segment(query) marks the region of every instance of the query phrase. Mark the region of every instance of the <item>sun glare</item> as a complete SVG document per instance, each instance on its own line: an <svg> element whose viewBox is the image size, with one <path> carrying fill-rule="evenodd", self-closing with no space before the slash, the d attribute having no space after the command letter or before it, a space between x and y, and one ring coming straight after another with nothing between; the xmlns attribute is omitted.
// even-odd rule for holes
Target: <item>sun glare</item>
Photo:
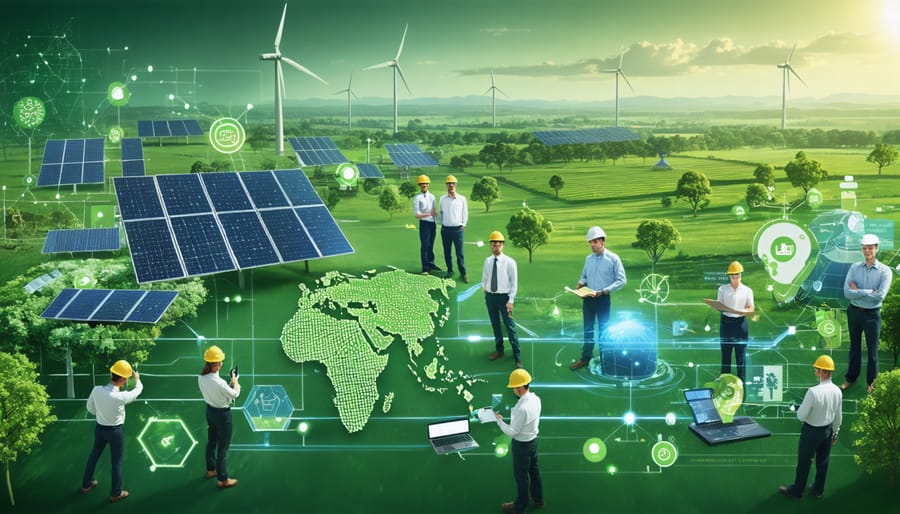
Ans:
<svg viewBox="0 0 900 514"><path fill-rule="evenodd" d="M890 39L896 43L900 44L900 0L883 0L883 22L885 26L885 31Z"/></svg>

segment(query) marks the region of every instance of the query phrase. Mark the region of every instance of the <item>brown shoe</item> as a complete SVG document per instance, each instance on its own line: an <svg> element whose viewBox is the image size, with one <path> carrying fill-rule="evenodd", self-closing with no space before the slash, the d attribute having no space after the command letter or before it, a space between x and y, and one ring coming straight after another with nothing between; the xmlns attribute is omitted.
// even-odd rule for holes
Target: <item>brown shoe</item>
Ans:
<svg viewBox="0 0 900 514"><path fill-rule="evenodd" d="M129 495L128 491L122 490L118 496L110 496L110 503L116 503L125 499L129 496Z"/></svg>
<svg viewBox="0 0 900 514"><path fill-rule="evenodd" d="M570 369L572 370L576 370L586 366L589 362L580 359L570 365Z"/></svg>
<svg viewBox="0 0 900 514"><path fill-rule="evenodd" d="M870 383L867 387L867 393L872 394L874 390L874 386L871 384Z"/></svg>
<svg viewBox="0 0 900 514"><path fill-rule="evenodd" d="M462 275L461 278L462 282L467 283L469 283L469 281L467 277L467 275Z"/></svg>
<svg viewBox="0 0 900 514"><path fill-rule="evenodd" d="M842 390L846 390L853 386L854 382L846 381L840 385L840 387Z"/></svg>
<svg viewBox="0 0 900 514"><path fill-rule="evenodd" d="M217 476L217 471L215 470L207 470L204 476L206 480Z"/></svg>
<svg viewBox="0 0 900 514"><path fill-rule="evenodd" d="M495 352L491 354L488 356L488 360L493 361L504 356L504 352L499 352L495 351Z"/></svg>
<svg viewBox="0 0 900 514"><path fill-rule="evenodd" d="M536 501L535 504L535 508L543 508L544 506L545 505L543 500L539 501Z"/></svg>
<svg viewBox="0 0 900 514"><path fill-rule="evenodd" d="M98 481L96 480L92 480L89 485L90 486L81 488L81 494L86 494L90 492L98 485Z"/></svg>
<svg viewBox="0 0 900 514"><path fill-rule="evenodd" d="M234 487L237 485L238 481L237 479L229 478L224 481L217 481L217 487L220 488L229 488Z"/></svg>
<svg viewBox="0 0 900 514"><path fill-rule="evenodd" d="M516 512L515 506L513 502L506 502L502 504L501 503L501 508L504 512L512 514L515 514Z"/></svg>

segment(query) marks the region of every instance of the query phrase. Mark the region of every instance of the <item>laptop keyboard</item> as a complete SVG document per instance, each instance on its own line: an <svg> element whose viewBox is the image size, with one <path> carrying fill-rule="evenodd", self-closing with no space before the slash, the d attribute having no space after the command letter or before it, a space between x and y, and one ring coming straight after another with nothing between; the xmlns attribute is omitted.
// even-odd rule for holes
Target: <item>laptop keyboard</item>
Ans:
<svg viewBox="0 0 900 514"><path fill-rule="evenodd" d="M457 444L469 440L469 434L458 434L460 435L449 436L441 438L436 440L435 443L441 445L441 446Z"/></svg>

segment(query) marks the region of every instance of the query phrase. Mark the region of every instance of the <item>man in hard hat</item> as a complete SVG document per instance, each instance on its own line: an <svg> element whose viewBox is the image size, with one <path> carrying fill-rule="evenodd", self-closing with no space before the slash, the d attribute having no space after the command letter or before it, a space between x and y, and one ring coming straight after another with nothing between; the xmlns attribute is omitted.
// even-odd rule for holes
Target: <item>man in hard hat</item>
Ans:
<svg viewBox="0 0 900 514"><path fill-rule="evenodd" d="M721 374L731 374L731 356L734 352L737 375L744 383L746 370L746 349L749 338L749 329L746 315L755 311L754 297L752 289L742 283L743 266L737 261L733 261L728 267L726 272L729 282L718 287L717 301L732 310L728 311L721 311L719 329L721 353Z"/></svg>
<svg viewBox="0 0 900 514"><path fill-rule="evenodd" d="M802 423L798 451L798 462L793 484L779 487L779 491L787 496L799 499L804 495L813 456L816 463L816 477L809 490L818 498L822 498L828 467L831 448L837 441L842 422L842 391L830 381L836 365L829 355L820 355L813 365L815 374L818 379L818 384L808 389L802 402L797 411L798 418Z"/></svg>
<svg viewBox="0 0 900 514"><path fill-rule="evenodd" d="M611 305L610 295L619 290L626 284L626 277L625 272L621 259L614 253L605 248L605 233L600 226L592 226L588 231L585 238L593 252L586 257L581 276L577 284L576 289L587 287L595 292L583 297L583 330L584 342L580 358L571 365L569 369L576 370L588 365L593 354L595 326L601 338L610 319Z"/></svg>
<svg viewBox="0 0 900 514"><path fill-rule="evenodd" d="M530 391L531 375L524 369L515 369L510 375L507 387L512 389L519 399L510 412L510 424L504 423L502 414L495 412L498 426L503 433L512 437L511 448L513 464L513 474L517 488L517 494L514 502L506 502L501 505L502 510L508 513L524 513L529 503L529 498L534 501L536 507L540 508L544 506L542 480L538 464L537 441L541 411L541 400L536 394Z"/></svg>
<svg viewBox="0 0 900 514"><path fill-rule="evenodd" d="M444 181L448 192L440 198L439 207L441 222L441 235L445 261L447 269L446 278L451 278L453 274L453 263L451 251L451 246L455 248L456 261L462 282L468 283L463 250L464 230L468 222L468 214L467 201L465 197L456 192L457 180L455 176L449 174Z"/></svg>
<svg viewBox="0 0 900 514"><path fill-rule="evenodd" d="M861 372L861 346L863 333L865 334L867 353L866 379L869 393L873 390L873 383L878 371L878 344L880 335L881 321L880 309L891 285L892 275L890 268L876 259L880 239L875 234L867 234L862 237L861 245L864 261L853 264L849 269L844 283L844 296L851 301L847 309L848 327L850 342L848 369L845 374L845 380L840 387L845 390L854 384Z"/></svg>
<svg viewBox="0 0 900 514"><path fill-rule="evenodd" d="M226 456L231 440L233 424L230 408L232 403L239 395L241 390L236 370L232 370L230 378L230 385L221 378L218 373L222 366L226 355L218 346L212 345L204 353L205 364L197 381L206 405L206 417L208 425L208 439L205 456L206 473L205 478L217 477L217 488L230 488L237 485L237 479L229 478L227 471L227 461Z"/></svg>
<svg viewBox="0 0 900 514"><path fill-rule="evenodd" d="M435 265L433 247L436 236L436 200L433 194L429 192L430 178L424 174L419 176L417 181L421 192L413 197L413 213L415 218L419 220L420 256L421 265L423 274L427 274L431 271L442 271Z"/></svg>
<svg viewBox="0 0 900 514"><path fill-rule="evenodd" d="M516 367L522 368L519 344L514 321L511 317L517 288L517 266L515 260L503 253L504 237L502 233L495 230L489 236L491 254L484 262L482 278L482 286L485 296L485 301L495 340L495 351L487 357L492 361L504 356L503 334L500 323L501 319L506 328Z"/></svg>
<svg viewBox="0 0 900 514"><path fill-rule="evenodd" d="M93 490L99 483L94 478L95 467L107 444L110 446L111 468L111 482L110 503L116 503L129 497L128 491L122 490L122 467L124 452L124 434L125 406L138 398L143 389L139 374L126 360L118 360L110 367L111 379L107 385L94 387L87 401L86 409L97 418L94 430L94 444L86 465L83 477L81 493L86 494ZM122 391L131 375L135 380L135 387L129 391Z"/></svg>

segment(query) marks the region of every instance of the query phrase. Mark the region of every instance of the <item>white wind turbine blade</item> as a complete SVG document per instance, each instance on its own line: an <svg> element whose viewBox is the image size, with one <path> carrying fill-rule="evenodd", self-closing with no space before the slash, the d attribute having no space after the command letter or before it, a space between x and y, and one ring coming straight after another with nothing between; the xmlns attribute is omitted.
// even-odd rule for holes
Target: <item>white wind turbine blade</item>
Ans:
<svg viewBox="0 0 900 514"><path fill-rule="evenodd" d="M284 5L283 13L276 35L274 45L277 54L279 49L280 43L282 37L286 14L287 4Z"/></svg>
<svg viewBox="0 0 900 514"><path fill-rule="evenodd" d="M508 97L509 96L498 87L495 87L496 91L497 91L504 95Z"/></svg>
<svg viewBox="0 0 900 514"><path fill-rule="evenodd" d="M634 89L624 72L620 69L618 72L624 80L625 82L631 90L634 93Z"/></svg>
<svg viewBox="0 0 900 514"><path fill-rule="evenodd" d="M328 84L326 81L314 73L290 58L282 56L282 60L290 65L296 69L307 74L308 75L317 79L323 83Z"/></svg>
<svg viewBox="0 0 900 514"><path fill-rule="evenodd" d="M785 67L789 72L795 76L803 85L808 87L808 86L794 69L789 65Z"/></svg>
<svg viewBox="0 0 900 514"><path fill-rule="evenodd" d="M406 81L401 68L400 67L399 62L395 61L395 65L394 66L402 81L409 94L411 94L411 91Z"/></svg>
<svg viewBox="0 0 900 514"><path fill-rule="evenodd" d="M364 68L363 67L363 71L381 68L391 67L394 65L394 61L387 61L382 63L381 63Z"/></svg>
<svg viewBox="0 0 900 514"><path fill-rule="evenodd" d="M792 48L787 57L785 64L789 64L792 57L796 49L796 43L795 43Z"/></svg>
<svg viewBox="0 0 900 514"><path fill-rule="evenodd" d="M396 61L399 60L404 44L408 28L408 23L405 27L404 31L398 51L394 60Z"/></svg>

